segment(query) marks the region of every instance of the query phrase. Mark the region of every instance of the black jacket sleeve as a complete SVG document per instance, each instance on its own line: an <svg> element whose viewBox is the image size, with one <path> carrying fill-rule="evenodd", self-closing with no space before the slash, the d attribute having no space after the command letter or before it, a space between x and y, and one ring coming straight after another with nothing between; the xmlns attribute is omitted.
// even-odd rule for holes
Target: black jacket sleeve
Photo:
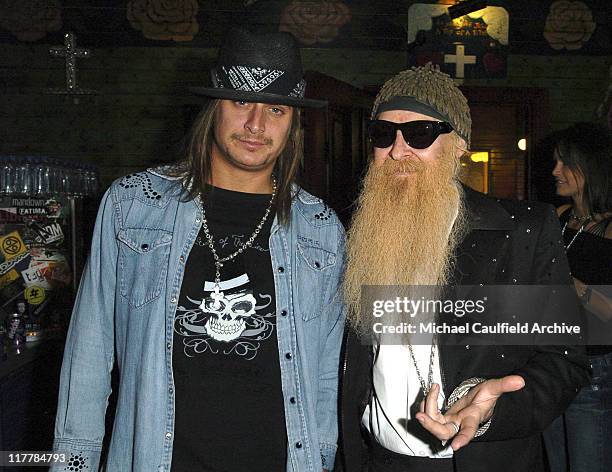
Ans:
<svg viewBox="0 0 612 472"><path fill-rule="evenodd" d="M582 386L588 384L590 377L587 360L583 346L571 345L543 345L535 347L530 357L522 367L516 369L513 373L522 376L525 381L525 387L519 391L505 394L497 401L489 430L478 439L482 441L492 441L524 437L543 430L566 409ZM554 208L547 206L545 218L539 233L532 263L532 283L539 285L571 286L571 276L556 214ZM570 315L575 312L575 323L581 325L581 314L576 302L576 311L570 310Z"/></svg>

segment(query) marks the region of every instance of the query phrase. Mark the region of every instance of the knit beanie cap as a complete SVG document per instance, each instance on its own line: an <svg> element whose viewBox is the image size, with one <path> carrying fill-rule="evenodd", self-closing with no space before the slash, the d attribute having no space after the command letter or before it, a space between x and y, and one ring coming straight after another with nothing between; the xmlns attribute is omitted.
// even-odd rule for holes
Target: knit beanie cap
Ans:
<svg viewBox="0 0 612 472"><path fill-rule="evenodd" d="M412 68L401 72L387 81L382 87L375 99L371 115L372 119L384 111L401 109L421 113L443 121L449 122L457 134L464 139L469 147L471 135L471 117L467 99L455 84L450 76L440 71L438 67L429 63L424 66Z"/></svg>

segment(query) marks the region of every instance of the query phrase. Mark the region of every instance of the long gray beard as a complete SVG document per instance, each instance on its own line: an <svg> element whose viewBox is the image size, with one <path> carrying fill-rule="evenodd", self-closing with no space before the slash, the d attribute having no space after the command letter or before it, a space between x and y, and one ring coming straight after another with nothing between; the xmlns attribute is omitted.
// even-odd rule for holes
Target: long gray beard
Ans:
<svg viewBox="0 0 612 472"><path fill-rule="evenodd" d="M372 323L381 320L372 318L371 310L360 309L362 287L368 285L443 286L448 280L455 247L464 234L465 224L463 201L463 192L456 177L459 168L454 159L441 159L434 164L416 166L417 176L412 176L408 179L399 178L393 174L399 166L405 169L407 162L388 161L381 167L371 166L364 180L364 186L348 237L347 264L343 288L348 310L348 320L359 332L364 333L371 329Z"/></svg>

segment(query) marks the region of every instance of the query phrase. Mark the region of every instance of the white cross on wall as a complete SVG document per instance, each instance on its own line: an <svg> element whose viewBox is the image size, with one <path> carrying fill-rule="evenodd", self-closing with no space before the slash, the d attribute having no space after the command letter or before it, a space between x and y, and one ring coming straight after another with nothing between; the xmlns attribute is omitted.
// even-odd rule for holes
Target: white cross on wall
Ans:
<svg viewBox="0 0 612 472"><path fill-rule="evenodd" d="M444 63L452 63L456 64L456 69L455 74L456 78L464 79L465 65L474 64L476 63L476 56L472 55L465 55L465 45L456 45L456 49L455 54L445 54L444 59Z"/></svg>

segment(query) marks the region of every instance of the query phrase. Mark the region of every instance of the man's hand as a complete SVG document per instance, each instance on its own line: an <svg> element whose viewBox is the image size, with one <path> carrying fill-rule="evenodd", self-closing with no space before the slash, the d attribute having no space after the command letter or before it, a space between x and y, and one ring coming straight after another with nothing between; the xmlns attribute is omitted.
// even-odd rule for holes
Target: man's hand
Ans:
<svg viewBox="0 0 612 472"><path fill-rule="evenodd" d="M420 412L416 414L416 418L425 429L442 441L446 441L452 438L451 447L455 451L468 444L474 437L480 425L491 419L497 399L504 393L516 391L522 389L525 384L524 379L517 375L511 375L497 379L490 379L475 386L463 397L453 404L444 415L439 410L437 401L440 388L438 384L433 384L425 400L421 402Z"/></svg>

